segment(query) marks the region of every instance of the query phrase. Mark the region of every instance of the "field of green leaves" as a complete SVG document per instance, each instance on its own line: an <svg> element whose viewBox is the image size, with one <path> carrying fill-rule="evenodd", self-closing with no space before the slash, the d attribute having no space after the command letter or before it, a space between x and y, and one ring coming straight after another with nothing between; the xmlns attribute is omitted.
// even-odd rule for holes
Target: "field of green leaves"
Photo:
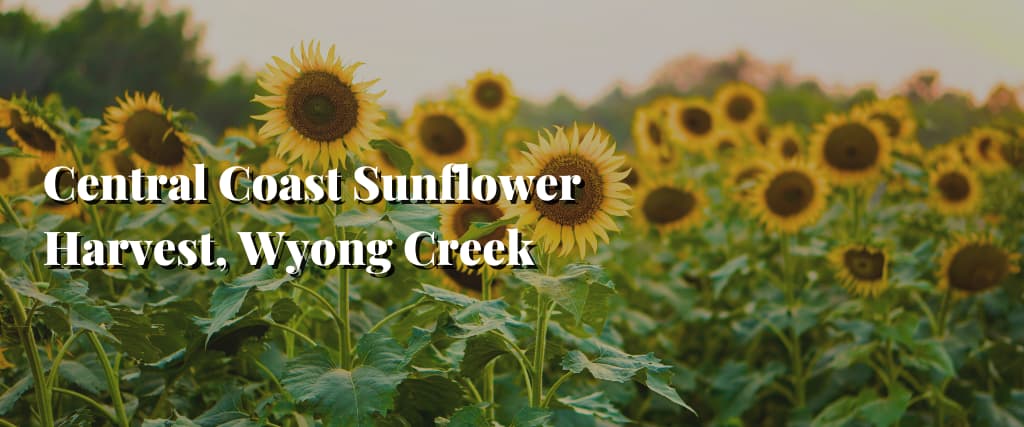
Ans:
<svg viewBox="0 0 1024 427"><path fill-rule="evenodd" d="M292 52L269 52L248 104L222 133L217 120L126 84L110 95L100 113L55 91L41 95L27 87L0 95L0 341L0 426L424 426L670 426L1024 426L1024 281L1019 269L1024 232L1024 115L1015 101L975 106L971 101L914 84L894 96L825 94L814 83L753 86L725 71L687 89L665 86L585 108L555 102L544 107L516 98L515 83L498 71L479 71L446 98L422 102L407 116L384 110L377 102L382 86L328 42L297 42ZM205 163L213 176L236 164L273 177L319 175L336 168L347 177L364 164L393 175L438 173L448 163L469 163L478 174L582 176L575 203L356 204L231 204L212 191L210 204L58 204L43 193L45 172L59 165L94 175L189 174L193 163ZM249 266L237 232L282 231L295 239L347 241L403 240L423 229L446 239L503 241L514 227L536 243L537 268L417 268L394 254L394 274L376 278L361 268L307 268L296 278L279 268ZM189 240L210 232L230 270L142 267L67 269L46 267L45 232L79 232L88 239Z"/></svg>

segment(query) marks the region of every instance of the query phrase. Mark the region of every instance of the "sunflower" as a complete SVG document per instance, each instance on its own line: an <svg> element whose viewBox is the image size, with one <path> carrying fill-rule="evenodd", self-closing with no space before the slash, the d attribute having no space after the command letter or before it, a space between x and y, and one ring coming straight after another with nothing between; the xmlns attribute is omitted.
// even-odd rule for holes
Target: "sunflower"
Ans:
<svg viewBox="0 0 1024 427"><path fill-rule="evenodd" d="M969 161L971 165L976 165L981 172L986 175L996 173L1006 169L1007 165L1001 153L1002 147L1007 141L1007 135L999 130L991 128L982 128L973 130L964 142L963 148L965 156Z"/></svg>
<svg viewBox="0 0 1024 427"><path fill-rule="evenodd" d="M434 269L439 276L443 287L453 291L464 293L476 298L480 298L483 291L483 269L470 269L456 262L457 267L440 267Z"/></svg>
<svg viewBox="0 0 1024 427"><path fill-rule="evenodd" d="M889 256L883 248L864 245L844 245L833 250L829 255L829 259L838 271L838 277L844 287L856 295L874 297L878 295L888 287L888 268Z"/></svg>
<svg viewBox="0 0 1024 427"><path fill-rule="evenodd" d="M496 123L506 120L514 114L518 101L512 89L509 79L503 74L487 70L478 73L468 81L465 88L460 92L459 97L461 103L469 112L473 116L487 123Z"/></svg>
<svg viewBox="0 0 1024 427"><path fill-rule="evenodd" d="M720 158L727 159L735 157L743 146L743 137L735 128L729 127L723 127L715 130L710 137L710 142L707 146L707 151L706 155L710 158Z"/></svg>
<svg viewBox="0 0 1024 427"><path fill-rule="evenodd" d="M589 249L596 250L598 238L608 242L608 232L620 230L612 218L616 216L628 216L630 207L628 201L631 191L629 186L622 182L629 172L622 170L623 157L615 155L615 146L604 133L592 129L582 136L576 126L569 133L557 126L554 134L547 130L537 144L528 144L528 152L524 153L524 160L516 164L513 169L517 175L532 176L556 176L577 175L582 178L583 186L575 189L574 202L544 202L535 197L529 202L518 201L511 206L509 215L519 215L518 226L534 225L533 237L545 251L565 256L578 247L580 256L584 257Z"/></svg>
<svg viewBox="0 0 1024 427"><path fill-rule="evenodd" d="M119 144L120 150L130 149L133 162L142 168L154 167L158 172L172 173L184 169L189 162L189 152L190 138L173 118L173 112L164 108L160 96L154 92L147 97L141 93L137 92L131 96L126 93L124 99L117 98L118 106L108 107L104 114L106 124L103 128L106 138Z"/></svg>
<svg viewBox="0 0 1024 427"><path fill-rule="evenodd" d="M772 128L767 122L761 122L745 130L747 138L757 144L758 147L767 149L772 137Z"/></svg>
<svg viewBox="0 0 1024 427"><path fill-rule="evenodd" d="M663 123L661 110L651 107L643 107L635 110L632 125L632 134L638 156L644 159L654 161L659 168L666 169L673 169L680 159L676 148L669 140L668 134Z"/></svg>
<svg viewBox="0 0 1024 427"><path fill-rule="evenodd" d="M67 218L78 217L82 212L81 205L77 199L70 203L61 203L47 197L43 199L40 208ZM29 189L42 185L45 179L46 172L38 162L29 161L20 168L24 176L24 181ZM61 174L58 184L58 189L64 189L66 192L76 184L69 174ZM31 204L27 203L23 206L24 211L29 211Z"/></svg>
<svg viewBox="0 0 1024 427"><path fill-rule="evenodd" d="M887 136L893 141L912 139L916 130L916 122L907 100L904 98L897 97L884 100L879 100L857 107L856 111L871 120L881 123L885 128Z"/></svg>
<svg viewBox="0 0 1024 427"><path fill-rule="evenodd" d="M784 160L790 160L798 158L802 155L803 147L802 137L793 124L787 124L775 128L771 131L769 140L767 144L770 152L775 155Z"/></svg>
<svg viewBox="0 0 1024 427"><path fill-rule="evenodd" d="M101 172L106 175L116 175L129 176L133 170L138 168L129 152L113 149L103 151L99 154L97 159Z"/></svg>
<svg viewBox="0 0 1024 427"><path fill-rule="evenodd" d="M942 164L951 163L966 163L955 143L950 143L948 144L938 145L928 150L924 156L924 165L931 167L935 167Z"/></svg>
<svg viewBox="0 0 1024 427"><path fill-rule="evenodd" d="M1006 141L1006 143L1001 144L999 154L1003 161L1009 166L1019 171L1024 171L1024 137L1018 137L1018 139Z"/></svg>
<svg viewBox="0 0 1024 427"><path fill-rule="evenodd" d="M371 148L370 150L363 151L361 157L365 165L378 167L383 175L399 175L402 173L394 163L386 152L376 149ZM388 126L382 127L382 139L386 139L398 147L405 148L409 145L409 137L400 129Z"/></svg>
<svg viewBox="0 0 1024 427"><path fill-rule="evenodd" d="M930 175L931 199L933 205L941 213L947 215L964 215L973 212L980 204L982 192L981 182L973 171L962 164L952 163L938 165Z"/></svg>
<svg viewBox="0 0 1024 427"><path fill-rule="evenodd" d="M466 117L449 106L439 102L418 106L404 126L410 142L410 148L417 153L425 165L434 171L439 171L448 163L473 163L480 157L479 133Z"/></svg>
<svg viewBox="0 0 1024 427"><path fill-rule="evenodd" d="M636 188L646 180L641 174L640 170L636 166L638 161L632 156L627 155L623 157L623 163L619 170L628 172L627 173L626 177L621 181L632 188Z"/></svg>
<svg viewBox="0 0 1024 427"><path fill-rule="evenodd" d="M504 200L497 203L486 203L475 201L469 203L451 204L441 207L441 219L440 230L444 239L455 240L462 238L469 230L473 223L491 223L505 218L508 211L508 204ZM507 247L507 227L499 226L489 233L476 239L482 246L492 241L504 242ZM467 267L462 269L475 270L480 269ZM490 267L482 263L478 267Z"/></svg>
<svg viewBox="0 0 1024 427"><path fill-rule="evenodd" d="M11 195L19 192L22 188L24 172L27 164L35 164L37 160L25 158L0 157L0 194L5 195Z"/></svg>
<svg viewBox="0 0 1024 427"><path fill-rule="evenodd" d="M699 224L703 217L703 210L707 203L705 196L690 185L681 186L668 181L662 181L646 185L639 190L636 199L637 203L634 207L634 218L639 225L652 228L664 233L673 231L690 229Z"/></svg>
<svg viewBox="0 0 1024 427"><path fill-rule="evenodd" d="M741 162L735 163L731 166L726 183L726 187L730 190L735 200L740 201L747 201L753 190L764 176L772 167L771 163L765 160L759 159L751 159Z"/></svg>
<svg viewBox="0 0 1024 427"><path fill-rule="evenodd" d="M324 168L342 166L349 151L357 153L370 146L368 142L379 137L378 122L385 117L376 101L384 94L367 92L377 80L355 83L354 75L361 62L345 66L340 57L335 56L335 47L331 45L325 58L321 53L319 41L308 45L300 44L298 56L292 48L290 64L278 57L273 57L274 64L267 63L267 72L259 76L258 84L271 95L256 95L253 100L272 109L266 113L252 118L266 121L258 133L265 138L280 136L277 154L291 163L300 158L306 168L315 163Z"/></svg>
<svg viewBox="0 0 1024 427"><path fill-rule="evenodd" d="M1018 263L1021 255L1017 253L1012 253L997 245L988 237L979 236L961 237L944 252L941 259L938 285L940 289L951 289L961 296L983 292L992 289L1008 276L1019 272Z"/></svg>
<svg viewBox="0 0 1024 427"><path fill-rule="evenodd" d="M720 87L715 95L714 100L719 116L732 125L742 128L751 128L763 120L765 113L765 102L763 94L755 88L745 83L736 82Z"/></svg>
<svg viewBox="0 0 1024 427"><path fill-rule="evenodd" d="M774 167L762 178L753 192L754 210L768 229L788 233L792 233L817 221L826 206L826 198L829 188L824 178L809 166L798 162L790 162Z"/></svg>
<svg viewBox="0 0 1024 427"><path fill-rule="evenodd" d="M716 112L706 100L699 98L688 98L673 103L667 111L666 124L674 139L681 143L692 152L705 151L705 147L717 126Z"/></svg>
<svg viewBox="0 0 1024 427"><path fill-rule="evenodd" d="M63 134L55 124L53 115L48 113L44 107L33 101L23 98L16 97L9 100L0 99L0 127L7 128L7 136L18 145L21 150L38 158L40 162L46 166L53 166L65 149L65 139Z"/></svg>
<svg viewBox="0 0 1024 427"><path fill-rule="evenodd" d="M891 142L882 124L867 119L862 115L857 114L843 115L830 114L825 122L815 126L815 132L811 139L810 153L816 164L822 166L832 183L839 185L851 185L864 183L880 176L882 171L889 165Z"/></svg>

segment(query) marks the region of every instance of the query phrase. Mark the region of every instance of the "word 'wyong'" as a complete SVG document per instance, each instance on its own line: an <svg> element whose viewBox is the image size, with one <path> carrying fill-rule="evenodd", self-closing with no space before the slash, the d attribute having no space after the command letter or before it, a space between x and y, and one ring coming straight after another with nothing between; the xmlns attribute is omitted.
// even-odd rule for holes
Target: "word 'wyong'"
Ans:
<svg viewBox="0 0 1024 427"><path fill-rule="evenodd" d="M574 201L573 189L585 185L579 175L510 176L472 175L468 164L446 164L440 175L382 175L377 167L363 166L356 169L354 175L353 199L364 204L374 204L384 200L390 202L421 203L494 202L500 197L510 202L529 201L535 196L543 202ZM128 175L80 175L73 167L59 166L50 169L45 176L44 187L47 196L56 202L69 203L79 200L89 203L163 203L162 193L166 190L167 200L176 203L203 203L208 201L207 177L209 172L204 164L194 164L193 175L147 175L137 168ZM218 188L223 197L234 203L322 203L326 202L343 203L344 178L338 169L330 169L321 175L254 175L249 167L233 166L224 170L218 181ZM70 177L75 184L63 189L59 184L65 176ZM238 181L243 178L251 181L251 186L238 186Z"/></svg>

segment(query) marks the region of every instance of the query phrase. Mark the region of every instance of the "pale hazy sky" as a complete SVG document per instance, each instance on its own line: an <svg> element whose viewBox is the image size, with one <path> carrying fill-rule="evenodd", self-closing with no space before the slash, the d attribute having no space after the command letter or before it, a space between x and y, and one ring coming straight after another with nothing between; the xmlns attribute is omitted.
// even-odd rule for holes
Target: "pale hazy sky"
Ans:
<svg viewBox="0 0 1024 427"><path fill-rule="evenodd" d="M381 102L405 109L425 95L441 92L486 67L505 72L524 96L546 100L562 90L586 102L606 92L618 80L637 86L648 81L653 71L670 58L689 53L722 56L741 48L764 60L790 62L797 74L818 76L824 83L851 86L873 83L881 90L892 89L918 69L929 68L940 70L945 85L963 88L982 98L995 83L1006 81L1017 87L1024 82L1024 0L857 0L853 1L789 0L766 1L544 0L487 1L474 0L393 1L229 0L165 0L153 3L172 9L191 8L195 22L204 28L203 52L214 58L213 70L221 74L244 63L256 71L275 54L286 58L290 48L302 40L316 39L336 45L346 61L366 62L358 77L382 79L376 87L388 90ZM4 2L6 9L21 3L54 20L81 0L16 0Z"/></svg>

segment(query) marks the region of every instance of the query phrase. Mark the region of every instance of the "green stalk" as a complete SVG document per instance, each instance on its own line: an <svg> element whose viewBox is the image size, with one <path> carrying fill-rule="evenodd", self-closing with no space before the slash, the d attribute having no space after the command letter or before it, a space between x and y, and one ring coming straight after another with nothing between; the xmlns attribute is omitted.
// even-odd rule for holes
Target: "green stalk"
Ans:
<svg viewBox="0 0 1024 427"><path fill-rule="evenodd" d="M546 339L549 317L550 319L550 304L547 302L542 294L538 292L537 299L537 311L535 345L533 368L534 378L532 383L533 389L531 407L538 408L542 407L543 387L543 378L545 363Z"/></svg>
<svg viewBox="0 0 1024 427"><path fill-rule="evenodd" d="M367 331L367 333L371 333L375 332L391 321L395 319L408 312L413 310L421 305L427 301L425 299L421 299L411 304L406 306L389 314L383 318Z"/></svg>
<svg viewBox="0 0 1024 427"><path fill-rule="evenodd" d="M797 299L796 290L797 286L791 272L793 264L790 252L790 240L793 236L781 235L782 268L782 277L786 294L786 303L790 318L790 356L793 375L794 394L796 398L796 408L803 408L806 403L806 384L800 336L793 320Z"/></svg>
<svg viewBox="0 0 1024 427"><path fill-rule="evenodd" d="M349 273L347 268L339 268L339 286L337 306L338 317L342 320L343 325L339 343L340 362L342 367L346 369L351 369L352 357L351 353L352 345L350 310L350 292ZM334 231L334 237L335 241L347 240L347 231L344 227L336 227L333 222L335 217L343 211L344 205L340 208L335 208L334 214L329 218L331 226ZM339 228L341 233L339 240Z"/></svg>
<svg viewBox="0 0 1024 427"><path fill-rule="evenodd" d="M485 368L483 383L483 399L488 405L487 409L488 419L494 421L496 416L495 399L494 379L495 369L495 361L492 360ZM482 296L483 300L491 300L493 297L492 292L493 278L493 274L489 269L485 268L482 272Z"/></svg>
<svg viewBox="0 0 1024 427"><path fill-rule="evenodd" d="M130 425L127 416L122 396L119 387L119 380L101 343L95 333L90 331L86 333L98 356L105 374L118 422L122 427L127 427Z"/></svg>
<svg viewBox="0 0 1024 427"><path fill-rule="evenodd" d="M0 281L5 299L9 301L13 314L19 340L25 347L26 356L29 362L36 392L37 409L43 426L50 427L54 426L54 416L52 406L52 392L47 381L38 352L38 347L31 329L28 317L19 295L7 283L8 277L4 271L0 269Z"/></svg>
<svg viewBox="0 0 1024 427"><path fill-rule="evenodd" d="M548 407L551 401L556 395L556 393L560 386L574 375L574 373L570 371L566 371L561 377L559 377L556 381L549 389L547 394L543 400L541 407L544 408Z"/></svg>
<svg viewBox="0 0 1024 427"><path fill-rule="evenodd" d="M57 392L77 398L88 404L108 418L113 422L117 423L119 422L115 415L111 413L98 402L90 397L72 390L57 387L52 390Z"/></svg>
<svg viewBox="0 0 1024 427"><path fill-rule="evenodd" d="M937 328L934 335L939 338L943 338L945 336L947 325L947 318L951 307L952 293L953 293L952 289L948 289L944 294L937 320Z"/></svg>

